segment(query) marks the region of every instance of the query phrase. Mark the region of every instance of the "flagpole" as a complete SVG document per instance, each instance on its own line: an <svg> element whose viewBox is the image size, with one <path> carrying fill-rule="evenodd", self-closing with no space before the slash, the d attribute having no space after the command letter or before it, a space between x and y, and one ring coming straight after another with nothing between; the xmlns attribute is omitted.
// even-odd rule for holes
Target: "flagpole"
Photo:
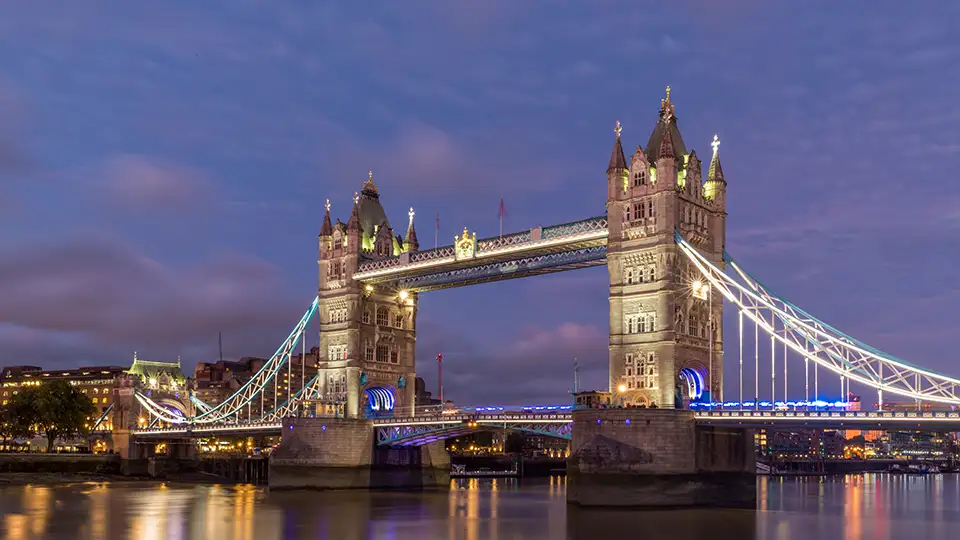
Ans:
<svg viewBox="0 0 960 540"><path fill-rule="evenodd" d="M579 367L578 360L575 356L574 361L574 394L577 394L579 392L578 375L578 371Z"/></svg>
<svg viewBox="0 0 960 540"><path fill-rule="evenodd" d="M435 238L435 249L439 248L438 247L439 225L439 213L437 210L436 217Z"/></svg>
<svg viewBox="0 0 960 540"><path fill-rule="evenodd" d="M502 240L503 221L504 209L503 201L503 198L501 198L499 212L499 235Z"/></svg>

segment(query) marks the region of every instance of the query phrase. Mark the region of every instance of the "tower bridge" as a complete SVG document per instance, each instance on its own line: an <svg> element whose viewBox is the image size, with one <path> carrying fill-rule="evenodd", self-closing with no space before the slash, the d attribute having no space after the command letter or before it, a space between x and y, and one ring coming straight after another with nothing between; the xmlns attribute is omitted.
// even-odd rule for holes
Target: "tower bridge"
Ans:
<svg viewBox="0 0 960 540"><path fill-rule="evenodd" d="M482 427L523 430L573 439L573 468L587 474L615 471L603 455L633 456L630 472L710 475L743 473L748 459L746 429L769 426L906 426L936 429L955 426L955 412L900 417L888 412L760 411L759 402L789 402L788 366L803 366L804 403L819 400L828 384L847 396L853 383L876 391L881 410L885 396L894 395L921 402L960 406L960 380L909 364L849 336L774 293L738 264L726 248L727 180L720 162L719 138L714 136L706 165L682 137L668 87L649 138L628 156L624 151L619 121L605 175L607 195L605 210L585 219L480 239L467 227L448 245L421 251L411 207L402 236L386 217L372 171L354 197L347 222L333 218L328 200L318 238L318 294L276 354L235 394L215 407L196 402L196 415L174 416L148 396L137 392L136 400L163 429L195 433L217 430L279 430L284 438L274 460L293 484L326 481L296 467L369 466L375 460L366 449L374 446L421 448L425 454L403 454L410 463L444 463L434 444L444 437ZM609 389L619 409L577 411L553 415L548 421L523 414L442 419L399 413L413 410L419 294L438 290L606 264L609 280ZM319 321L319 374L280 402L275 388L285 372L290 381L290 357L303 340L314 317ZM736 309L738 342L725 350L723 324L723 308ZM733 351L739 380L723 384L724 362ZM702 447L716 450L684 459L680 454ZM152 438L157 431L143 430L133 435ZM650 457L670 447L676 455ZM753 406L722 407L724 401ZM268 391L274 400L272 407L263 400ZM591 497L573 490L582 503ZM718 493L718 483L703 492ZM708 405L690 411L691 403Z"/></svg>

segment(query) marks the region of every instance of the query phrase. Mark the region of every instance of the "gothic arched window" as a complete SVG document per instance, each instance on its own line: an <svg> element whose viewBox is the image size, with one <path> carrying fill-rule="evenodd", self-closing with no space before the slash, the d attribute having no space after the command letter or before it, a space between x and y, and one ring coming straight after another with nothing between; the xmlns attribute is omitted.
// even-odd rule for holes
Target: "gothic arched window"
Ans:
<svg viewBox="0 0 960 540"><path fill-rule="evenodd" d="M389 326L389 312L387 308L382 306L377 308L376 317L376 322L378 326Z"/></svg>

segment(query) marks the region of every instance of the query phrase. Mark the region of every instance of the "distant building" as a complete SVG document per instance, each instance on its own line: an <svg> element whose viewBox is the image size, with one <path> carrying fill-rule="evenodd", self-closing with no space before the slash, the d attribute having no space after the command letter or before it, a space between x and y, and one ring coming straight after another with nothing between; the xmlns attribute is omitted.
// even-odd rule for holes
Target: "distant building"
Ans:
<svg viewBox="0 0 960 540"><path fill-rule="evenodd" d="M416 377L415 382L415 395L414 395L416 407L438 407L442 404L439 399L433 397L431 392L426 389L426 385L424 379L421 377Z"/></svg>
<svg viewBox="0 0 960 540"><path fill-rule="evenodd" d="M599 408L611 405L611 399L612 395L610 392L593 390L589 391L579 392L574 394L575 404L578 408Z"/></svg>
<svg viewBox="0 0 960 540"><path fill-rule="evenodd" d="M14 366L4 367L0 372L0 403L6 406L14 396L27 389L34 388L48 381L65 380L90 398L95 408L94 415L89 419L94 422L107 413L114 401L119 378L133 376L140 379L144 388L172 394L189 390L190 381L180 370L180 362L161 362L142 360L134 353L133 363L127 368L119 366L90 366L67 369L45 370L37 366ZM113 429L113 419L110 413L96 426L96 431L109 431Z"/></svg>
<svg viewBox="0 0 960 540"><path fill-rule="evenodd" d="M758 445L757 452L769 458L781 460L834 459L844 457L845 438L841 432L830 430L798 430L794 431L776 430L762 430L755 439Z"/></svg>
<svg viewBox="0 0 960 540"><path fill-rule="evenodd" d="M126 372L126 368L118 366L93 366L68 369L46 370L36 366L11 366L3 368L0 372L0 404L7 405L12 398L24 390L34 388L48 381L65 380L77 387L83 393L89 396L95 407L95 413L97 417L103 414L113 402L113 391L115 380ZM110 423L107 419L105 428L110 429Z"/></svg>

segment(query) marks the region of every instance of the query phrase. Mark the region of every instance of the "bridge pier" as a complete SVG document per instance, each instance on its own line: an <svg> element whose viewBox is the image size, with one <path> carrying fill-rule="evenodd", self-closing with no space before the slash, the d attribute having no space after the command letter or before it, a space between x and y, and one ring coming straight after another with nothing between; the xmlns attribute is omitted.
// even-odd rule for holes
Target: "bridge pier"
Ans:
<svg viewBox="0 0 960 540"><path fill-rule="evenodd" d="M450 459L442 440L422 446L389 448L376 447L372 421L361 419L314 418L288 418L283 421L281 442L270 457L269 488L274 489L311 489L324 490L347 489L413 489L448 488Z"/></svg>
<svg viewBox="0 0 960 540"><path fill-rule="evenodd" d="M635 507L639 508L700 507L755 508L756 498L754 443L750 430L739 428L697 426L693 411L669 409L588 409L574 411L571 455L567 467L568 480L567 501L585 507Z"/></svg>

